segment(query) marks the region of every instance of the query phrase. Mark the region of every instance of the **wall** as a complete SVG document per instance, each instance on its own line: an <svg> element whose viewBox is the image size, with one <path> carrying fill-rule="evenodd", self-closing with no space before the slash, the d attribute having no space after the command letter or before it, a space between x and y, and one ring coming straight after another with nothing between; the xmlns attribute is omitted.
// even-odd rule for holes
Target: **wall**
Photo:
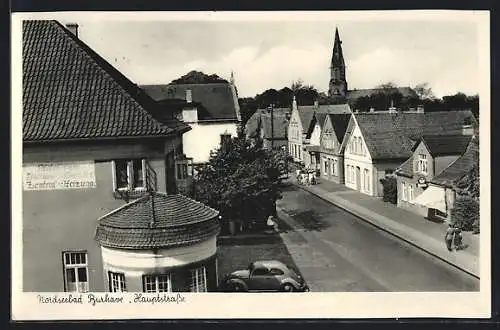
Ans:
<svg viewBox="0 0 500 330"><path fill-rule="evenodd" d="M313 145L320 145L320 143L321 129L319 124L316 124L311 134L310 140L310 144Z"/></svg>
<svg viewBox="0 0 500 330"><path fill-rule="evenodd" d="M371 157L366 146L362 138L362 149L357 152L350 146L356 138L362 137L361 133L358 127L356 125L353 129L346 142L346 148L344 154L344 163L345 185L350 188L372 196L379 196L375 180L377 174L372 162ZM365 170L368 170L368 184L366 188L364 187ZM359 182L357 181L356 170L359 166ZM354 171L354 175L350 175L351 171Z"/></svg>
<svg viewBox="0 0 500 330"><path fill-rule="evenodd" d="M150 250L138 251L133 251L114 249L103 247L101 249L105 275L108 271L122 273L125 275L126 286L128 291L132 291L139 292L143 291L142 275L151 274L171 274L173 291L189 291L190 270L204 266L206 269L207 285L208 291L215 291L217 278L216 267L216 236L194 245L177 248L163 249L155 251ZM107 292L109 289L109 282L106 274L105 286Z"/></svg>
<svg viewBox="0 0 500 330"><path fill-rule="evenodd" d="M105 144L84 146L80 145L25 147L23 164L42 162L69 161L100 159L94 164L96 184L96 188L35 191L22 191L23 215L23 291L64 291L62 260L62 251L83 250L88 251L89 273L89 289L95 291L104 291L104 283L100 250L94 239L96 224L99 217L125 204L123 200L114 198L113 190L112 159L127 157L131 158L150 157L150 165L157 174L159 189L164 191L166 185L165 174L165 162L163 150L170 149L163 144L156 145L151 141L150 146L133 143L120 144L113 142Z"/></svg>
<svg viewBox="0 0 500 330"><path fill-rule="evenodd" d="M187 157L192 157L194 163L204 163L209 161L210 151L219 148L220 144L220 134L229 134L234 137L237 136L237 123L196 123L190 125L193 129L183 135L183 142L184 152Z"/></svg>
<svg viewBox="0 0 500 330"><path fill-rule="evenodd" d="M410 178L397 175L397 207L405 209L419 215L423 217L428 217L428 208L424 206L414 203L411 201L407 201L403 200L402 184L404 181L407 191L409 185L413 185L414 197L415 198L420 195L424 190L424 189L416 185L418 178L416 177Z"/></svg>
<svg viewBox="0 0 500 330"><path fill-rule="evenodd" d="M289 155L292 156L294 161L303 161L302 139L303 136L302 131L302 125L298 113L298 111L295 107L292 111L288 128L288 135L287 135L289 143Z"/></svg>

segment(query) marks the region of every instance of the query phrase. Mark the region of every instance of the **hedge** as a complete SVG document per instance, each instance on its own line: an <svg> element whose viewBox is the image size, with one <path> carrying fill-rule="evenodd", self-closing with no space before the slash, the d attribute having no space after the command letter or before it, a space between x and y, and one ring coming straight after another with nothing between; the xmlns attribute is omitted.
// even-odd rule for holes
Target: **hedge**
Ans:
<svg viewBox="0 0 500 330"><path fill-rule="evenodd" d="M457 226L461 229L465 231L472 231L475 233L479 233L479 201L467 195L459 195L454 203L454 207L451 211L451 225Z"/></svg>

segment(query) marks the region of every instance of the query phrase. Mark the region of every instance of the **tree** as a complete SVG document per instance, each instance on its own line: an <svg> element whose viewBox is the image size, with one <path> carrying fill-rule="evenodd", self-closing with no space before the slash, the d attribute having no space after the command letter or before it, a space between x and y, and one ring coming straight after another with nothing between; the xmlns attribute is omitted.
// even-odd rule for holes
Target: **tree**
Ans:
<svg viewBox="0 0 500 330"><path fill-rule="evenodd" d="M473 230L474 233L479 233L479 210L480 192L479 169L479 140L477 132L472 138L470 146L474 162L472 167L466 175L457 182L456 187L457 197L451 213L451 222L464 230Z"/></svg>
<svg viewBox="0 0 500 330"><path fill-rule="evenodd" d="M393 204L397 204L397 181L395 177L388 177L380 179L380 181L383 186L383 200L384 202L388 202Z"/></svg>
<svg viewBox="0 0 500 330"><path fill-rule="evenodd" d="M172 81L171 84L195 84L216 83L228 83L228 81L222 78L215 74L209 75L199 71L192 70L185 75L179 78Z"/></svg>
<svg viewBox="0 0 500 330"><path fill-rule="evenodd" d="M435 98L431 87L429 87L428 83L421 83L416 85L413 89L417 95L420 100L434 100Z"/></svg>
<svg viewBox="0 0 500 330"><path fill-rule="evenodd" d="M280 176L286 168L287 159L285 152L262 149L259 144L253 145L245 138L243 130L240 130L238 136L233 138L212 153L208 163L200 169L194 183L194 198L220 211L223 230L227 232L230 222L238 223L244 229L265 226L267 217L275 214L275 202L281 196L279 188Z"/></svg>

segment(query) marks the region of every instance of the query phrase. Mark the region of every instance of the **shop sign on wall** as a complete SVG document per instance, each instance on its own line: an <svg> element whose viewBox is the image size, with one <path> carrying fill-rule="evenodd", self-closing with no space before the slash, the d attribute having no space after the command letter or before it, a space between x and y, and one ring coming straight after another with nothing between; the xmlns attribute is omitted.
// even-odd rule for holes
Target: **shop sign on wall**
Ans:
<svg viewBox="0 0 500 330"><path fill-rule="evenodd" d="M27 191L46 190L88 189L91 188L96 188L95 167L93 161L81 161L77 162L32 163L23 165L23 190Z"/></svg>

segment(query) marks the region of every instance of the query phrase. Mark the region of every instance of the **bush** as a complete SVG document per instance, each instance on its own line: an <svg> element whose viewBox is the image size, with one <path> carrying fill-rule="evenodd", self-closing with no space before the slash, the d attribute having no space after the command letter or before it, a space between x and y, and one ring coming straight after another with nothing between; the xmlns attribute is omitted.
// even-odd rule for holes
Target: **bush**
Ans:
<svg viewBox="0 0 500 330"><path fill-rule="evenodd" d="M451 224L458 227L464 231L474 231L474 233L479 233L479 202L475 199L471 197L466 195L461 195L463 196L458 196L455 202L454 207L451 211Z"/></svg>
<svg viewBox="0 0 500 330"><path fill-rule="evenodd" d="M387 178L380 179L380 181L383 186L383 201L385 202L389 202L393 204L397 204L397 182L396 178L392 177L385 177Z"/></svg>

